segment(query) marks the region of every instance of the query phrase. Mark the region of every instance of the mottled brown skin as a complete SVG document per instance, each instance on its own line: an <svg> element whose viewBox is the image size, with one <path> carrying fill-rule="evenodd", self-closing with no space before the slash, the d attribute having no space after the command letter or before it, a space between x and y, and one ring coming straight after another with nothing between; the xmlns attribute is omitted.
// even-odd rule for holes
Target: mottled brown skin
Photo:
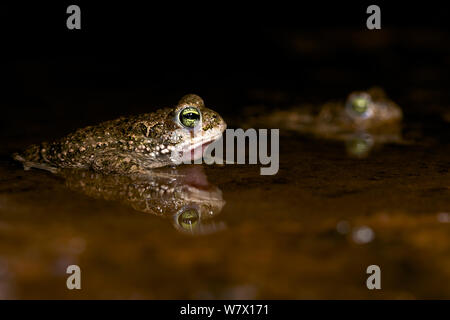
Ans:
<svg viewBox="0 0 450 320"><path fill-rule="evenodd" d="M22 162L25 169L37 168L55 171L59 168L91 168L97 172L126 174L141 173L153 168L177 164L174 160L175 155L180 156L184 153L190 153L192 148L199 144L211 142L220 137L226 126L222 118L215 112L205 107L202 99L195 95L191 94L183 97L176 107L157 110L156 112L120 118L80 129L54 142L31 146L23 153L14 155L15 159ZM179 112L187 107L197 107L200 111L202 120L199 126L194 129L183 127L178 118Z"/></svg>

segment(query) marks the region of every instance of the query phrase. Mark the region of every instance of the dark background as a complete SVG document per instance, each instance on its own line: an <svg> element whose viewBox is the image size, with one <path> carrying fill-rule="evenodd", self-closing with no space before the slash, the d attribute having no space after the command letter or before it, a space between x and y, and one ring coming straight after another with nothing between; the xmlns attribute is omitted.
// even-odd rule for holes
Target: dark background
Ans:
<svg viewBox="0 0 450 320"><path fill-rule="evenodd" d="M295 102L321 103L331 98L343 98L351 91L379 85L405 109L406 118L436 117L446 109L450 100L448 92L450 59L449 34L447 30L448 13L443 4L430 2L417 4L411 2L377 3L381 8L382 30L366 30L366 8L373 2L361 3L275 3L219 1L184 5L176 3L105 3L94 5L84 0L51 4L36 3L1 6L2 61L2 101L1 136L9 142L11 138L36 140L53 138L79 127L125 114L151 111L157 106L174 104L185 93L192 92L200 94L209 106L225 116L235 117L245 106L260 103L272 108L285 107ZM66 7L77 3L81 8L82 30L67 30L66 25ZM277 98L280 92L285 93L282 100Z"/></svg>
<svg viewBox="0 0 450 320"><path fill-rule="evenodd" d="M396 298L450 298L449 286L450 242L448 224L440 223L438 213L448 221L450 187L450 124L441 116L449 111L450 40L447 26L449 14L444 3L400 1L381 3L382 30L366 30L367 3L298 2L294 4L282 3L212 1L208 3L103 2L75 1L47 4L37 1L0 6L0 111L0 298L79 298L98 299L237 298L288 299L321 298ZM138 213L127 204L101 200L70 189L62 178L40 170L26 171L10 156L31 144L56 139L76 129L127 114L138 114L176 103L188 91L202 95L207 105L221 114L232 129L246 118L248 107L287 108L294 105L313 104L319 107L330 99L345 99L348 93L375 85L381 86L402 109L404 116L402 136L408 144L379 143L365 159L349 157L343 144L280 132L280 171L274 176L260 176L260 165L208 166L205 170L209 182L222 190L226 205L213 222L226 224L228 230L204 237L192 237L176 232L170 220ZM77 293L65 289L65 266L74 263L82 265L82 291ZM383 271L381 293L366 289L366 267L372 264L380 265ZM82 31L66 29L66 6L76 3L81 6ZM366 225L376 234L372 242L363 245L355 243L354 232ZM345 236L335 231L339 221L348 221L351 228Z"/></svg>

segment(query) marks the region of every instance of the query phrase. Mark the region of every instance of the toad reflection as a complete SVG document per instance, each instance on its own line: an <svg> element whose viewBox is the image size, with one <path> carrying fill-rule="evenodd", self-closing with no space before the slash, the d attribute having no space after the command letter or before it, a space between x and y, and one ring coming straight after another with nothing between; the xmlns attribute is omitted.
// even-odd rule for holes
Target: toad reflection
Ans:
<svg viewBox="0 0 450 320"><path fill-rule="evenodd" d="M224 222L216 223L210 219L221 211L225 203L223 199L221 190L208 182L202 166L184 166L175 168L165 168L155 169L147 176L106 175L99 173L77 169L60 170L60 174L65 180L66 186L70 189L98 199L118 201L129 206L138 211L157 215L171 219L174 226L178 231L194 235L212 233L225 228Z"/></svg>
<svg viewBox="0 0 450 320"><path fill-rule="evenodd" d="M399 130L395 132L395 131L380 133L371 133L362 131L347 135L341 137L342 141L345 142L346 151L349 156L355 158L363 158L367 157L372 150L380 147L386 144L408 144L408 142L403 140L401 134L400 127L398 127Z"/></svg>

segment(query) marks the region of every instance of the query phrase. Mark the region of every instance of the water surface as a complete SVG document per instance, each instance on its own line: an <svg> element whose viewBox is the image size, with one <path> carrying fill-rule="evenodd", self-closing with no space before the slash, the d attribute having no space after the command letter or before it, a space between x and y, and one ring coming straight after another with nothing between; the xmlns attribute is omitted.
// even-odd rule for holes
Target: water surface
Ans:
<svg viewBox="0 0 450 320"><path fill-rule="evenodd" d="M450 145L437 136L428 138L429 143L404 146L384 145L363 159L352 158L346 153L344 144L326 141L318 141L282 131L280 143L280 170L275 176L260 176L258 165L196 165L210 185L220 190L225 204L207 221L210 228L199 232L177 228L169 214L156 215L133 206L130 202L89 194L67 182L68 178L37 170L24 171L19 164L11 161L6 151L2 152L0 172L0 295L4 298L89 298L159 299L186 298L254 298L269 299L290 298L446 298L450 297L450 230ZM67 265L78 264L82 271L82 291L68 291L65 286ZM380 265L382 272L382 291L371 291L366 288L366 267L372 264Z"/></svg>

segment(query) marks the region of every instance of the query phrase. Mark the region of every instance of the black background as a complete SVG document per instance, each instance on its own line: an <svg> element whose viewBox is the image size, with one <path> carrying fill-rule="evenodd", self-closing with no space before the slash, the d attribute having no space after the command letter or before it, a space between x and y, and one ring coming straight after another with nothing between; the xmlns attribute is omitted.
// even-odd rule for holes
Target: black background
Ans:
<svg viewBox="0 0 450 320"><path fill-rule="evenodd" d="M224 115L238 112L246 104L254 102L247 92L255 88L268 91L281 90L291 92L294 99L320 103L329 98L343 97L350 91L381 85L398 101L408 103L411 109L434 110L434 104L444 108L450 100L446 89L449 83L450 49L447 27L449 14L443 3L416 3L411 2L377 3L381 8L382 30L366 30L367 8L373 2L285 2L247 2L218 1L202 3L150 2L98 3L75 1L50 4L24 3L1 6L2 64L2 136L50 138L78 127L125 114L148 111L156 106L174 104L182 94L192 92L200 94L210 106ZM66 7L77 3L81 8L81 30L67 30L66 25ZM372 37L382 44L365 47L353 44L355 33L366 33L369 45ZM411 92L419 88L433 93L427 104L409 97ZM297 51L292 44L299 35L313 44L313 50Z"/></svg>

